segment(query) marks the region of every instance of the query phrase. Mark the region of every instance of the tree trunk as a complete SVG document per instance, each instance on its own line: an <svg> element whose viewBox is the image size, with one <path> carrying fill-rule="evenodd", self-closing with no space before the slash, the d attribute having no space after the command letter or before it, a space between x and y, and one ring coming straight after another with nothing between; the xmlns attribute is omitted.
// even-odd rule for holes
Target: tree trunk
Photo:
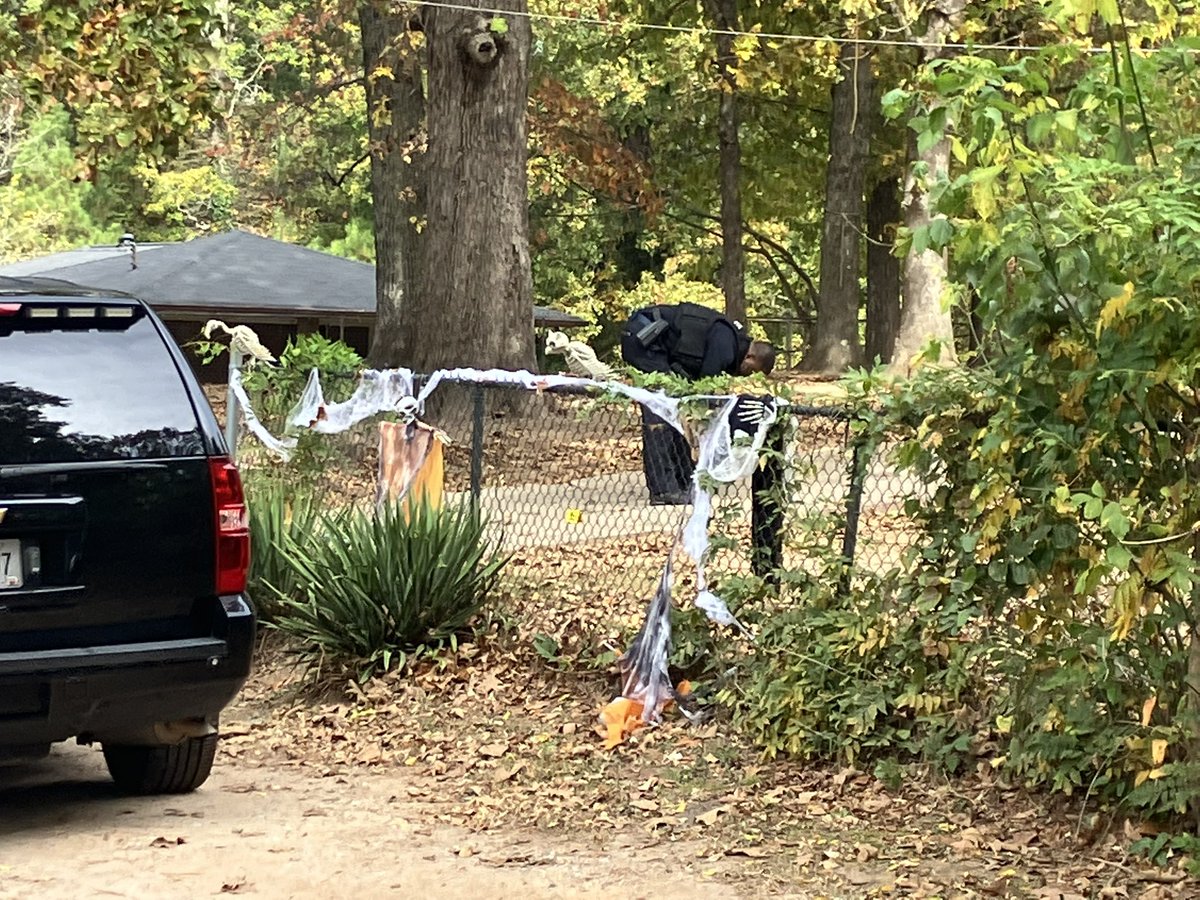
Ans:
<svg viewBox="0 0 1200 900"><path fill-rule="evenodd" d="M427 222L422 238L423 284L419 294L407 303L405 328L413 368L427 371L442 367L467 366L483 368L532 369L535 364L526 172L527 150L526 112L531 31L528 17L426 7L424 27L428 49L428 145L425 167ZM495 0L485 5L524 13L526 0ZM480 6L480 0L464 0L465 5Z"/></svg>
<svg viewBox="0 0 1200 900"><path fill-rule="evenodd" d="M734 37L730 34L716 34L717 57L716 62L720 87L718 119L720 210L722 241L722 284L725 301L725 315L732 320L746 323L746 307L741 196L740 192L741 158L739 131L739 99L736 78L737 59L733 51ZM704 0L707 10L717 29L731 31L739 29L737 0Z"/></svg>
<svg viewBox="0 0 1200 900"><path fill-rule="evenodd" d="M644 273L650 272L661 276L665 255L661 248L651 254L643 245L646 228L646 215L642 204L631 203L621 213L622 229L613 249L614 266L624 288L631 289L639 284ZM623 147L647 168L650 164L652 149L650 129L648 123L637 123L622 140Z"/></svg>
<svg viewBox="0 0 1200 900"><path fill-rule="evenodd" d="M420 57L410 41L407 17L388 12L387 0L363 0L358 9L361 34L367 106L376 266L376 320L368 361L378 367L410 365L414 347L409 321L421 289L419 224L424 216L422 173L424 98Z"/></svg>
<svg viewBox="0 0 1200 900"><path fill-rule="evenodd" d="M872 365L877 358L883 365L891 362L900 316L900 261L893 252L897 229L902 216L900 204L898 178L889 176L882 179L875 185L868 202L866 216L868 238L867 263L866 361Z"/></svg>
<svg viewBox="0 0 1200 900"><path fill-rule="evenodd" d="M1190 594L1190 608L1187 662L1175 721L1190 729L1191 734L1188 749L1189 761L1200 758L1200 584L1194 582ZM1200 537L1193 537L1191 552L1194 567L1200 565ZM1193 818L1200 820L1200 799L1193 795L1188 804ZM1194 460L1194 445L1190 448L1184 446L1179 449L1190 450ZM1194 478L1195 464L1189 467Z"/></svg>
<svg viewBox="0 0 1200 900"><path fill-rule="evenodd" d="M864 209L864 186L874 112L874 77L869 50L847 42L839 51L840 79L833 85L830 124L830 151L827 171L817 311L812 343L803 360L804 370L834 376L861 362L862 352L858 328L860 296L861 238Z"/></svg>
<svg viewBox="0 0 1200 900"><path fill-rule="evenodd" d="M947 365L956 364L951 311L944 300L948 271L946 253L926 249L919 253L910 253L905 262L903 280L903 306L900 326L893 355L892 370L898 374L909 375L917 363L916 358L930 341L936 340L939 345L937 362ZM929 188L949 175L950 143L948 136L936 142L923 152L915 153L905 178L903 204L905 227L911 231L928 226L934 217L929 198ZM928 9L926 33L919 39L923 46L922 62L927 63L946 54L944 46L951 32L962 22L966 0L942 0Z"/></svg>

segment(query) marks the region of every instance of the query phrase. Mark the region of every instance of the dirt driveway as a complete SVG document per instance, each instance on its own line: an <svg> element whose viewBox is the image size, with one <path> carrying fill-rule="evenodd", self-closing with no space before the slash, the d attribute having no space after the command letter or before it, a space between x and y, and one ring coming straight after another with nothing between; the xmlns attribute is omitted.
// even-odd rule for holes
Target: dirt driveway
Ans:
<svg viewBox="0 0 1200 900"><path fill-rule="evenodd" d="M429 814L405 802L407 784L403 774L357 772L352 778L322 778L307 770L220 762L206 786L191 796L143 799L123 798L110 786L99 750L63 745L44 762L0 769L0 898L216 896L226 894L276 898L417 896L479 900L612 897L701 900L739 896L730 886L705 879L684 844L649 846L644 833L618 834L606 849L563 834L561 841L523 833L475 835L420 819Z"/></svg>

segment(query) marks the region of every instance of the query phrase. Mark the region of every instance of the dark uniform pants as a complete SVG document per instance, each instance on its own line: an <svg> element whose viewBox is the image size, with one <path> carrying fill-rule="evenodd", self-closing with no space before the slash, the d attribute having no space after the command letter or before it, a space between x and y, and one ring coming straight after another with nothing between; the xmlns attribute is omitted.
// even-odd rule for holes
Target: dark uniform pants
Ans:
<svg viewBox="0 0 1200 900"><path fill-rule="evenodd" d="M691 492L694 465L691 447L685 437L667 422L641 405L643 452L643 465L646 483L651 499L666 499ZM670 373L672 369L666 351L656 343L644 348L636 337L637 332L650 322L650 318L634 313L622 334L622 356L627 363L640 371Z"/></svg>

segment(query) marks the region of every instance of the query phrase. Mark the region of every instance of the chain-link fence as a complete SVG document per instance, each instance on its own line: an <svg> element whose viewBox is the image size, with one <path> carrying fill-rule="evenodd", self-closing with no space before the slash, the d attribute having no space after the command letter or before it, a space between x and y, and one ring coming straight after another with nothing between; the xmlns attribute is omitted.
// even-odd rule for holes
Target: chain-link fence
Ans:
<svg viewBox="0 0 1200 900"><path fill-rule="evenodd" d="M453 402L431 404L426 420L445 434L445 487L449 500L474 498L487 519L492 536L510 552L509 576L526 583L553 584L557 593L636 600L648 596L692 509L690 505L653 505L648 488L640 407L635 402L584 388L552 388L536 392L506 385L474 383L441 387L433 395L453 394ZM773 567L820 572L831 558L853 564L854 569L884 572L898 565L917 535L904 512L905 501L921 491L913 476L892 465L886 447L869 454L843 406L785 404L768 440L765 468L782 465L779 482L754 495L767 479L756 476L720 488L714 496L710 527L712 545L708 568L711 580L769 572ZM346 500L374 499L378 459L378 419L366 419L343 435L320 438L338 445L324 479ZM675 570L685 591L692 577L689 565Z"/></svg>
<svg viewBox="0 0 1200 900"><path fill-rule="evenodd" d="M495 535L513 555L509 573L539 581L554 580L565 590L615 597L647 597L690 512L691 505L654 505L648 488L646 459L639 405L583 389L548 389L535 395L506 385L462 385L462 398L430 421L451 439L446 452L446 487L454 496L476 498ZM719 488L712 503L710 576L767 575L772 563L793 569L818 568L823 561L838 557L860 568L884 572L898 564L916 535L904 516L904 503L920 487L888 462L888 452L867 453L844 406L788 404L769 438L764 468L783 465L780 482L764 487L769 478L750 478ZM510 407L517 391L522 395L518 413ZM688 568L680 567L681 579L688 582Z"/></svg>

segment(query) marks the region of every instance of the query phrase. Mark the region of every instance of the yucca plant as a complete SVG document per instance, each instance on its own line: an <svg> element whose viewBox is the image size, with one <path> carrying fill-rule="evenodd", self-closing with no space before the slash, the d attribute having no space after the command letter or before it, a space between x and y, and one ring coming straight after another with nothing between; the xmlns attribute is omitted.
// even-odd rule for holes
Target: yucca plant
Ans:
<svg viewBox="0 0 1200 900"><path fill-rule="evenodd" d="M321 516L320 540L304 544L286 535L281 553L293 571L298 589L293 596L276 591L281 612L274 626L300 639L300 652L312 665L327 661L354 666L362 677L388 669L416 647L429 645L458 634L491 596L507 558L488 545L483 518L468 504L436 510L425 503L393 502L374 509L353 508Z"/></svg>
<svg viewBox="0 0 1200 900"><path fill-rule="evenodd" d="M307 547L319 529L322 505L316 492L305 484L270 476L260 476L247 479L246 490L252 553L248 590L262 621L272 621L279 612L278 595L296 596L297 586L294 568L282 555L286 537L296 546Z"/></svg>

